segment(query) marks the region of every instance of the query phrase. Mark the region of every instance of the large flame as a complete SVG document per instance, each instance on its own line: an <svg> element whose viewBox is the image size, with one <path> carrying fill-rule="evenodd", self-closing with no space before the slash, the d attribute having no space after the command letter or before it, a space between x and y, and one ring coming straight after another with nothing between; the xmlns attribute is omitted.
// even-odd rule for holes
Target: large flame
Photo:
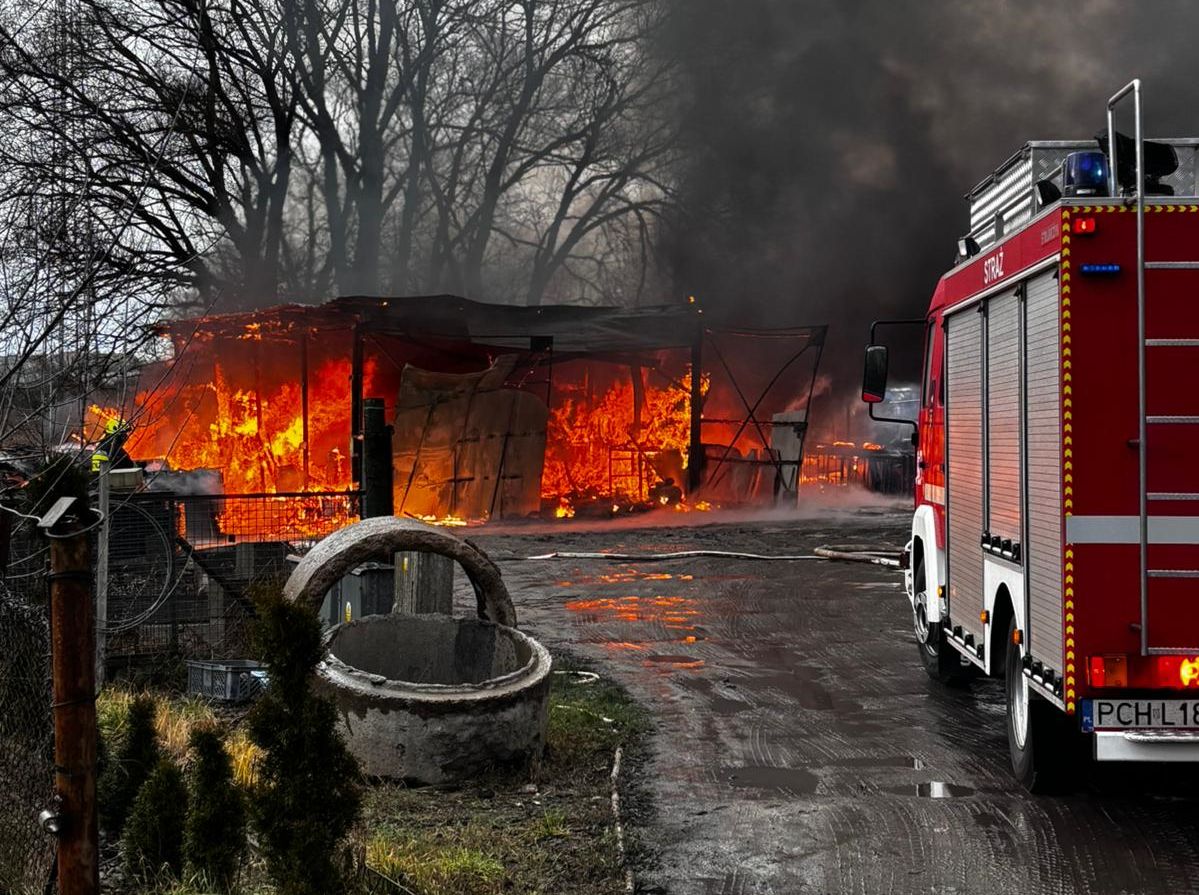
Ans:
<svg viewBox="0 0 1199 895"><path fill-rule="evenodd" d="M220 470L220 491L227 495L346 491L351 488L348 402L351 362L344 358L329 358L316 365L309 376L307 442L305 438L302 387L298 377L263 376L258 388L237 387L224 362L214 361L210 380L173 383L171 388L148 389L138 394L125 451L137 461L163 460L172 470ZM227 501L219 519L222 533L237 536L319 536L344 525L356 518L348 501L306 496L249 501ZM122 415L116 408L92 405L87 436L94 441ZM363 367L368 391L376 368L372 358ZM252 323L242 338L250 341L262 338Z"/></svg>
<svg viewBox="0 0 1199 895"><path fill-rule="evenodd" d="M574 516L572 503L580 499L614 498L619 509L621 502L642 503L649 501L654 487L670 478L675 486L681 488L680 476L689 461L691 373L665 384L644 383L639 420L636 410L633 380L617 379L600 390L587 378L558 387L558 396L549 416L541 496L558 504L557 517ZM710 382L706 375L701 382L701 391L706 392ZM672 503L679 501L655 496L655 502Z"/></svg>

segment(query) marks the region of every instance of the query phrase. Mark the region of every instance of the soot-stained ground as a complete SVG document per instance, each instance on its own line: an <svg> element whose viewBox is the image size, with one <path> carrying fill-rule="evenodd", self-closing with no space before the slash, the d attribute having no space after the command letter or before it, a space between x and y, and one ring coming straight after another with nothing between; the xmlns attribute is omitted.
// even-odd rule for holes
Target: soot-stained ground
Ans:
<svg viewBox="0 0 1199 895"><path fill-rule="evenodd" d="M918 664L899 572L875 566L819 561L772 562L711 558L659 562L516 558L556 551L656 552L707 549L795 555L825 544L899 549L908 523L903 510L866 508L793 518L689 525L667 518L647 528L572 525L493 531L474 539L501 562L524 627L551 648L566 648L597 662L646 706L656 718L653 755L642 770L656 807L636 823L654 858L638 872L639 891L679 893L1167 893L1193 892L1199 879L1199 789L1192 771L1107 766L1075 796L1051 798L1026 795L1011 781L1004 728L1003 693L998 681L977 680L964 689L947 689L928 680Z"/></svg>

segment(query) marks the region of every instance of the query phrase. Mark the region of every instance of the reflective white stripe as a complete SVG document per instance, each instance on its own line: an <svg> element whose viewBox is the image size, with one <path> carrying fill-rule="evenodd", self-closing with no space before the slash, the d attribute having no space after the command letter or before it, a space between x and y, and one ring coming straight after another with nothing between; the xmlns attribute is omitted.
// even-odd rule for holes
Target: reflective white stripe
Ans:
<svg viewBox="0 0 1199 895"><path fill-rule="evenodd" d="M945 490L944 486L940 486L928 484L924 484L922 487L923 496L926 501L940 505L944 505L945 501Z"/></svg>
<svg viewBox="0 0 1199 895"><path fill-rule="evenodd" d="M1136 515L1123 516L1069 516L1066 521L1066 542L1076 544L1139 544L1140 519ZM1157 544L1199 544L1199 517L1169 516L1156 516L1148 518L1149 542Z"/></svg>

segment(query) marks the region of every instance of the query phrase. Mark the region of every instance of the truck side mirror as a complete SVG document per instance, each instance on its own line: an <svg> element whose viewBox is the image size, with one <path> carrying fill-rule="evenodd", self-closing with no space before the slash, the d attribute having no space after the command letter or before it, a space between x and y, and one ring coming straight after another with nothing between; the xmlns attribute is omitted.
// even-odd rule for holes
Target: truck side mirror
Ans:
<svg viewBox="0 0 1199 895"><path fill-rule="evenodd" d="M888 350L886 346L880 345L871 345L866 348L862 390L862 401L869 403L879 403L885 400L887 387L888 365Z"/></svg>

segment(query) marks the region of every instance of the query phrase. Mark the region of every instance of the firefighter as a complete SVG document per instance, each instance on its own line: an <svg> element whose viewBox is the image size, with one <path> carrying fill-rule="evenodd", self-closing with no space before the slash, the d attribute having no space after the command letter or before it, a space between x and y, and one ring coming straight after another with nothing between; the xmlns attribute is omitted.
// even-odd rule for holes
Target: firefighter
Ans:
<svg viewBox="0 0 1199 895"><path fill-rule="evenodd" d="M113 416L105 422L105 434L96 447L91 456L91 471L99 474L104 464L109 462L110 466L120 466L132 462L124 447L132 428L123 418Z"/></svg>

